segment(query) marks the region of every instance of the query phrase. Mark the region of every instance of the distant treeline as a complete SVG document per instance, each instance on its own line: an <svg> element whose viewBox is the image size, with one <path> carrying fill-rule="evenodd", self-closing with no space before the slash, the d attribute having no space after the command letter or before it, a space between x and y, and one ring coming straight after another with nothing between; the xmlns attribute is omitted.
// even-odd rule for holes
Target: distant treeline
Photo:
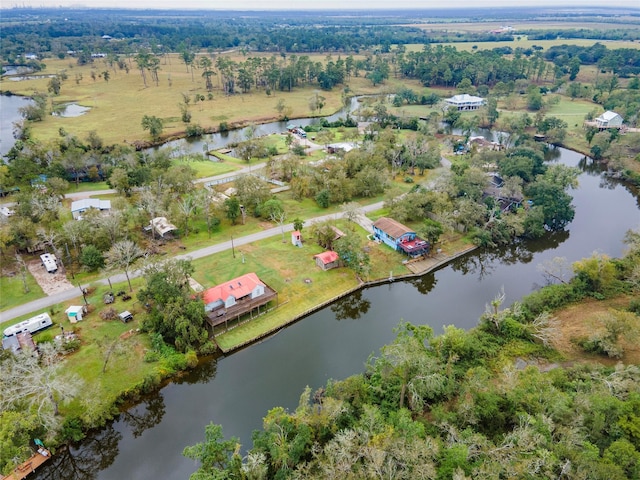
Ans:
<svg viewBox="0 0 640 480"><path fill-rule="evenodd" d="M284 13L192 12L147 12L88 10L28 10L14 9L4 12L0 20L3 36L0 53L4 62L12 63L25 53L34 53L40 56L63 56L69 51L88 51L121 54L145 48L159 52L180 51L185 48L204 50L223 50L233 48L244 48L253 51L304 53L323 52L341 52L358 53L364 50L384 53L393 45L463 42L512 41L512 34L485 32L458 32L444 29L429 31L412 26L434 18L396 13L376 16L348 15L330 15L326 13ZM531 39L584 38L640 40L640 32L632 29L595 30L580 29L576 30L534 30L523 32Z"/></svg>
<svg viewBox="0 0 640 480"><path fill-rule="evenodd" d="M640 29L619 28L617 29L604 30L590 29L532 30L519 31L518 33L526 36L531 40L549 40L577 38L607 40L624 40L629 41L640 40Z"/></svg>
<svg viewBox="0 0 640 480"><path fill-rule="evenodd" d="M552 47L544 53L545 59L552 62L556 65L563 67L570 65L573 59L577 58L581 65L597 65L601 70L610 71L621 76L628 76L640 73L640 49L625 48L612 50L608 49L602 43L597 43L588 47L573 45L562 45Z"/></svg>

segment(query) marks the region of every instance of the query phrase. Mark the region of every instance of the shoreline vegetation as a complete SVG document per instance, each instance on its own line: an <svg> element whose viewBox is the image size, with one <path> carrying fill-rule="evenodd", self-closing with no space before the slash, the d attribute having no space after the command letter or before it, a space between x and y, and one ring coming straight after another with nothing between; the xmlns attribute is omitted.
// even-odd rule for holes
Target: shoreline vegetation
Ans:
<svg viewBox="0 0 640 480"><path fill-rule="evenodd" d="M353 75L343 86L321 91L306 84L287 93L273 90L223 95L220 86L210 87L210 76L194 79L195 64L180 63L179 53L164 53L160 79L147 86L144 67L140 78L131 67L131 57L118 69L103 60L97 61L104 71L98 72L94 65L75 66L69 58L47 59L47 74L53 73L65 81L51 97L52 107L73 103L91 108L95 114L63 119L51 115L43 116L37 126L23 125L33 137L43 142L58 142L64 137L84 138L98 132L105 145L133 147L140 150L191 136L186 128L199 127L198 136L274 121L293 121L297 118L322 117L340 110L354 94L387 96L414 88L423 98L433 95L439 98L476 89L470 82L462 89L454 85L426 87L416 78L402 78L396 74L377 84L367 76ZM400 254L382 246L371 252L371 272L363 279L346 267L325 272L315 268L312 257L323 250L310 239L301 250L291 244L283 235L244 245L231 255L228 251L195 260L193 279L204 285L210 286L253 270L280 294L278 306L227 331L213 336L219 355L227 355L274 335L282 329L360 289L427 274L476 249L469 237L451 233L442 236L437 251L421 271L410 273ZM104 295L110 291L128 291L126 282L99 286L80 280L89 286L84 295L49 309L56 321L55 328L67 327L65 307L88 303L89 313L85 320L73 326L80 339L67 359L67 366L88 385L91 399L79 398L59 407L64 428L53 445L81 439L86 428L100 426L118 414L119 409L197 365L199 360L194 351L179 353L156 336L141 332L143 304L135 295L143 286L143 278L130 281L132 295L127 300L117 299L117 310L129 310L135 315L132 323L124 324L115 319L100 318ZM540 125L546 115L568 115L564 127L556 125L548 130L560 139L553 143L590 156L594 152L591 140L587 141L581 123L586 114L602 110L602 105L568 97L551 89L552 81L537 81L530 86L545 87L545 100L537 87L533 90L542 104ZM522 91L496 96L495 113L502 123L491 123L494 128L512 126L518 134L531 134L537 127L530 123L517 131L516 116L528 111L525 86L519 85ZM420 110L419 118L431 118L430 133L435 137L445 116L434 103L393 106L388 100L375 106L367 105L371 117L392 114L404 120L406 111ZM0 94L35 95L53 87L48 75L7 88L8 80L0 82ZM627 153L616 150L616 168L638 183L638 167ZM148 114L160 121L166 133L147 134L139 120ZM576 72L575 81L595 82L601 73L590 64ZM342 219L340 226L353 232L367 245L367 232ZM608 138L602 132L593 134L603 151L619 137ZM464 112L460 117L468 134L480 124L472 124L472 112ZM50 329L37 335L39 343L51 343L56 332ZM127 117L111 130L101 127L125 111ZM410 190L393 172L394 189ZM603 342L591 346L594 352L601 353L608 348ZM247 53L233 52L236 60L244 61ZM311 58L329 62L336 60L313 54ZM193 55L206 61L207 55L201 52ZM184 104L175 102L182 90ZM381 216L389 212L382 209L372 215ZM289 151L283 140L279 138L283 151ZM365 54L354 56L356 61L363 61ZM313 211L308 203L301 211ZM612 84L609 95L619 87ZM168 254L182 253L175 249ZM596 356L587 361L599 361Z"/></svg>

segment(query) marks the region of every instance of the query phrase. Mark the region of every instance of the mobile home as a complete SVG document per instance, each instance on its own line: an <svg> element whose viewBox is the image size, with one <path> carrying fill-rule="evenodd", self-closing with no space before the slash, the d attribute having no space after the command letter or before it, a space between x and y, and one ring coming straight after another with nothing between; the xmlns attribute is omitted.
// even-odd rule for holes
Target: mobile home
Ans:
<svg viewBox="0 0 640 480"><path fill-rule="evenodd" d="M34 333L40 330L51 326L53 323L48 313L45 312L9 327L4 330L3 335L7 337L23 332L27 331L31 333Z"/></svg>

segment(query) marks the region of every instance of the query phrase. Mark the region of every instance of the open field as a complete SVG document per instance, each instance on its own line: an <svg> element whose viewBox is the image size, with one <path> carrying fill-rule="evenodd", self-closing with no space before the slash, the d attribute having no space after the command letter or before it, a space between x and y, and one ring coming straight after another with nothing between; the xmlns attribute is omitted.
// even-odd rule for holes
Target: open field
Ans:
<svg viewBox="0 0 640 480"><path fill-rule="evenodd" d="M587 338L595 332L603 328L602 317L612 309L617 310L625 310L634 297L622 296L610 300L598 301L590 299L567 307L556 313L559 321L559 334L554 338L553 347L569 358L580 360L596 361L612 366L616 364L619 360L599 355L585 353L575 342L582 338ZM627 364L640 364L640 345L622 339L622 344L625 350L624 356L621 360Z"/></svg>
<svg viewBox="0 0 640 480"><path fill-rule="evenodd" d="M526 36L522 36L520 39L500 41L482 42L456 42L444 43L441 45L452 46L460 51L489 50L496 48L506 47L527 49L536 46L542 47L543 51L555 46L567 44L587 47L599 43L603 44L609 49L627 48L640 49L640 42L624 41L615 41L588 39L576 39L570 38L566 39L544 40L529 40ZM421 51L425 45L417 44L407 45L407 51ZM439 44L433 42L432 47Z"/></svg>
<svg viewBox="0 0 640 480"><path fill-rule="evenodd" d="M448 22L416 23L409 26L426 30L435 31L460 32L487 32L500 29L505 26L510 26L514 29L514 33L524 30L563 30L586 29L601 30L624 29L636 29L640 28L637 18L631 17L618 17L615 22L598 22L586 21L580 18L574 20L570 17L564 17L562 21L544 20L529 20L472 22L462 22L452 21Z"/></svg>
<svg viewBox="0 0 640 480"><path fill-rule="evenodd" d="M325 105L321 111L310 111L309 100L319 91L315 87L296 88L291 92L274 91L270 96L263 90L229 96L223 95L215 77L212 99L208 99L205 82L199 71L188 72L175 53L164 57L160 65L158 86L148 78L146 88L135 63L131 62L129 73L109 66L100 58L92 65L77 66L74 59L47 59L42 78L17 82L6 80L0 81L0 90L28 96L37 92L46 93L49 80L45 75L64 72L68 77L62 84L60 95L53 98L53 106L73 103L90 108L89 112L78 117L47 116L44 121L32 125L35 139L46 141L57 139L61 129L84 140L91 131L95 131L106 144L129 144L150 140L150 135L140 126L143 115L154 116L163 119L163 138L183 137L187 124L182 122L179 104L183 103L183 94L190 98L191 124L197 124L209 131L217 131L221 122L226 122L231 129L238 126L277 120L279 115L275 107L281 98L291 110L290 118L326 115L339 110L342 105L343 89L339 87L318 93L325 98ZM373 87L370 81L362 77L353 77L347 82L352 94L383 93L394 90L399 81L391 79L383 86ZM310 55L313 61L326 61L326 55ZM206 100L193 102L196 94L205 96ZM417 81L408 83L410 87L420 85ZM108 81L104 81L104 72L109 72Z"/></svg>

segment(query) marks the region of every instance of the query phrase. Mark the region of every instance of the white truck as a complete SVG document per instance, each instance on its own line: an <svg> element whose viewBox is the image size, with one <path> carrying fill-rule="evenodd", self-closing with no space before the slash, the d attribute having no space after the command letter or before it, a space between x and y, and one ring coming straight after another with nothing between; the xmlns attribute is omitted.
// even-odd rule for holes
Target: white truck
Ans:
<svg viewBox="0 0 640 480"><path fill-rule="evenodd" d="M45 312L11 326L5 329L3 333L4 337L9 337L25 331L32 333L32 334L53 324L52 320L48 313Z"/></svg>
<svg viewBox="0 0 640 480"><path fill-rule="evenodd" d="M58 268L57 265L57 260L55 255L47 253L40 256L42 263L46 270L50 273L56 273Z"/></svg>

